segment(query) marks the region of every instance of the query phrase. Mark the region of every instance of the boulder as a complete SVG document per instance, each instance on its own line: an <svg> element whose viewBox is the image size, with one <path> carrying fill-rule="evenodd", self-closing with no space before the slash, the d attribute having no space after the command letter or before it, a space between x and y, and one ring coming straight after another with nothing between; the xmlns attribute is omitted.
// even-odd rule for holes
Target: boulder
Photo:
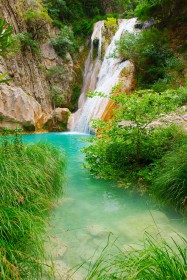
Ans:
<svg viewBox="0 0 187 280"><path fill-rule="evenodd" d="M67 127L68 119L70 115L70 110L67 108L56 108L51 114L48 118L45 124L45 128L50 131L63 131L67 130Z"/></svg>
<svg viewBox="0 0 187 280"><path fill-rule="evenodd" d="M141 22L137 23L136 22L135 27L137 29L142 29L143 27L143 23L139 23Z"/></svg>
<svg viewBox="0 0 187 280"><path fill-rule="evenodd" d="M135 28L138 29L146 30L147 29L151 28L154 24L154 19L152 18L148 20L142 23L143 22L138 22L135 24Z"/></svg>
<svg viewBox="0 0 187 280"><path fill-rule="evenodd" d="M32 97L28 95L19 87L14 87L6 85L0 85L0 129L7 127L11 129L21 128L27 131L33 131L38 128L39 128L43 125L44 117L40 104Z"/></svg>

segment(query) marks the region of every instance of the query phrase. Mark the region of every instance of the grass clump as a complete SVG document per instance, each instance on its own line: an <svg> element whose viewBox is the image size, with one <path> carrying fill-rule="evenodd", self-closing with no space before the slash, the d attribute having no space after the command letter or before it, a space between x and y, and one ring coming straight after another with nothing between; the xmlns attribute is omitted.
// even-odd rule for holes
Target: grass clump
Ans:
<svg viewBox="0 0 187 280"><path fill-rule="evenodd" d="M43 235L45 231L46 215L48 210L53 207L53 203L52 199L58 196L62 193L64 159L58 149L49 144L41 144L23 145L22 140L18 134L10 140L5 135L0 145L0 170L1 174L0 181L0 191L1 195L0 204L1 209L0 230L0 279L41 279L44 272L44 267L47 266L43 246Z"/></svg>
<svg viewBox="0 0 187 280"><path fill-rule="evenodd" d="M89 280L114 280L112 279L121 280L143 280L147 279L152 280L164 280L168 279L177 280L185 280L187 277L187 264L186 260L187 256L187 249L186 251L187 240L181 237L182 245L178 245L173 239L171 245L167 242L162 239L161 241L157 241L149 235L146 235L144 243L141 249L137 249L133 246L123 250L117 247L117 245L111 246L110 244L105 247L100 256L95 263L90 265L86 279Z"/></svg>
<svg viewBox="0 0 187 280"><path fill-rule="evenodd" d="M155 197L158 197L162 201L168 204L175 205L176 208L181 209L187 207L187 139L184 139L183 143L178 147L171 152L167 153L162 159L161 166L157 167L155 171L155 178L151 190Z"/></svg>

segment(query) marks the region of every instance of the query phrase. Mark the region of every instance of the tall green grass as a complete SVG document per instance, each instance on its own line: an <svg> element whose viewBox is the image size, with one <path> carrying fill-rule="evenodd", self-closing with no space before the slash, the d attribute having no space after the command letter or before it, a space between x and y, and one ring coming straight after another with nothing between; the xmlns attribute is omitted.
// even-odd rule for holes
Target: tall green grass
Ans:
<svg viewBox="0 0 187 280"><path fill-rule="evenodd" d="M41 144L23 145L20 136L16 135L11 141L5 135L0 146L0 209L1 207L0 219L0 279L41 279L47 265L43 245L47 211L53 207L54 203L53 199L59 196L62 192L63 172L65 161L60 151L56 148L49 144Z"/></svg>
<svg viewBox="0 0 187 280"><path fill-rule="evenodd" d="M158 242L149 235L146 236L142 249L137 249L134 247L130 247L125 249L121 249L114 244L109 244L105 247L100 256L96 261L96 262L89 267L87 275L85 279L88 280L158 280L183 280L187 279L187 240L181 237L182 244L180 246L173 240L171 245L162 239Z"/></svg>
<svg viewBox="0 0 187 280"><path fill-rule="evenodd" d="M151 190L152 194L157 198L163 203L168 203L166 204L174 205L177 209L182 210L187 210L187 140L185 137L183 143L172 151L167 153L162 159L161 164L155 170L155 176Z"/></svg>

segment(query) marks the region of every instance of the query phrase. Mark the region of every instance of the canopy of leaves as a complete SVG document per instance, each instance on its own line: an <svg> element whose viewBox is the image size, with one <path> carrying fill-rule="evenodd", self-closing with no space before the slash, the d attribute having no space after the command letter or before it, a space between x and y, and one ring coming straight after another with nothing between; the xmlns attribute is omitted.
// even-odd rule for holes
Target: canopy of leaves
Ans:
<svg viewBox="0 0 187 280"><path fill-rule="evenodd" d="M64 24L69 25L69 24L73 25L73 30L75 34L80 35L88 35L91 33L92 29L94 23L99 20L103 20L107 18L106 12L108 11L113 12L114 9L117 12L118 12L118 8L120 1L116 0L110 1L106 1L92 0L88 1L82 0L77 1L71 0L44 0L44 4L47 8L49 14L53 20L54 24L62 28ZM116 13L113 17L119 17ZM116 7L113 9L110 7Z"/></svg>
<svg viewBox="0 0 187 280"><path fill-rule="evenodd" d="M52 39L51 42L54 48L59 56L64 57L67 52L70 52L72 55L75 50L76 44L73 31L67 26L64 26L61 30L59 35L55 38Z"/></svg>
<svg viewBox="0 0 187 280"><path fill-rule="evenodd" d="M159 21L163 21L163 22L167 23L168 20L176 22L178 21L182 22L186 22L187 17L186 12L187 7L185 1L181 0L142 0L144 1L139 1L139 3L135 11L135 16L144 21L152 17L153 17Z"/></svg>

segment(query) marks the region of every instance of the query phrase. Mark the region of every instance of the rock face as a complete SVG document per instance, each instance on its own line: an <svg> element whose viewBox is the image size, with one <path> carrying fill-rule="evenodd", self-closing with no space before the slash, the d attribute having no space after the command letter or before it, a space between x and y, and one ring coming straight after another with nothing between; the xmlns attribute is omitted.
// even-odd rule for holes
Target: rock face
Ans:
<svg viewBox="0 0 187 280"><path fill-rule="evenodd" d="M41 105L32 97L27 95L21 88L17 87L18 88L5 85L1 85L0 88L0 129L7 127L11 129L15 129L16 127L24 129L31 131L35 130L35 128L39 128L43 125L44 119L44 115L42 111Z"/></svg>
<svg viewBox="0 0 187 280"><path fill-rule="evenodd" d="M115 91L113 95L117 95L123 92L129 93L134 90L136 83L134 67L133 63L129 61L127 67L122 70L120 74L119 81L120 85L121 83L121 88ZM115 107L114 101L110 99L101 117L103 121L109 121L113 116L113 111Z"/></svg>
<svg viewBox="0 0 187 280"><path fill-rule="evenodd" d="M70 55L63 59L57 55L50 42L50 38L57 36L59 30L52 28L49 22L46 29L45 39L39 40L39 49L42 54L38 55L27 45L12 56L6 59L0 58L0 74L7 71L12 79L7 85L10 86L9 91L6 89L7 95L3 95L8 97L7 104L11 104L11 106L7 106L5 110L1 101L0 108L1 115L5 120L9 115L9 126L15 127L15 122L19 121L20 126L25 127L25 121L23 116L28 114L28 107L30 111L30 118L36 110L36 103L46 116L51 114L52 110L52 94L53 87L58 87L60 89L61 95L65 95L64 100L65 106L69 103L72 93L72 85L74 81L74 69L73 71L74 64ZM39 1L17 0L0 0L0 17L4 18L13 28L13 34L29 34L29 28L28 24L24 18L24 13L30 9L39 9ZM24 107L19 100L20 107L13 103L15 99L15 91L17 98L19 93L24 103ZM47 72L54 69L58 72L55 76L49 77ZM38 128L36 119L31 118L28 122ZM14 112L19 112L22 117L18 118L17 113L11 113ZM26 114L22 110L27 110ZM31 105L31 100L33 100Z"/></svg>

